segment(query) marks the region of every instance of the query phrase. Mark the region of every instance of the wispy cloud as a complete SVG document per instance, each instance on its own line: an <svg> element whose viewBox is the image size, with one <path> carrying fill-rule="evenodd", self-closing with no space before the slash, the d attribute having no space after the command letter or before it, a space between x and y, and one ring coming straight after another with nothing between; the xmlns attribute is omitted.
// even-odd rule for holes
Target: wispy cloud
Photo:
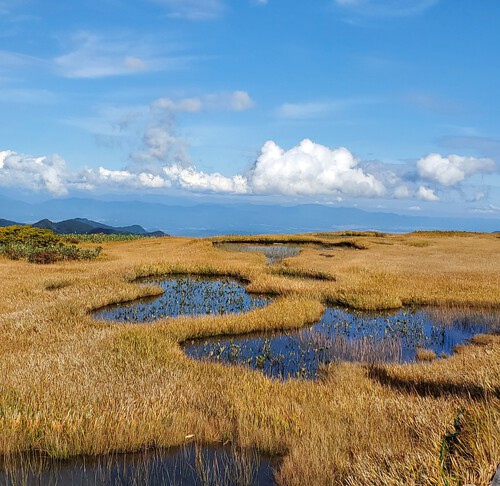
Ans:
<svg viewBox="0 0 500 486"><path fill-rule="evenodd" d="M222 0L152 0L156 3L165 5L171 17L195 21L200 21L211 20L220 16L224 10L224 4Z"/></svg>
<svg viewBox="0 0 500 486"><path fill-rule="evenodd" d="M131 36L105 37L87 32L81 32L73 36L72 42L74 46L73 50L54 59L54 64L61 75L70 78L96 78L114 76L139 74L145 72L184 68L189 59L178 55L165 55L159 52L157 47L150 43L139 41Z"/></svg>
<svg viewBox="0 0 500 486"><path fill-rule="evenodd" d="M27 0L0 0L0 15L6 15L10 13L15 9L21 6L26 3L27 3Z"/></svg>
<svg viewBox="0 0 500 486"><path fill-rule="evenodd" d="M255 103L246 91L235 91L228 92L209 94L200 97L184 98L175 100L167 97L159 99L152 103L153 108L166 110L176 112L199 112L207 110L217 110L244 111L253 107Z"/></svg>
<svg viewBox="0 0 500 486"><path fill-rule="evenodd" d="M36 67L40 67L47 64L47 62L40 58L34 56L26 55L21 53L10 51L0 51L0 71L10 72L13 70L17 70L27 68Z"/></svg>
<svg viewBox="0 0 500 486"><path fill-rule="evenodd" d="M421 14L432 7L437 4L439 0L334 0L334 3L346 13L364 17L403 17Z"/></svg>
<svg viewBox="0 0 500 486"><path fill-rule="evenodd" d="M0 102L4 103L27 104L47 104L55 102L57 99L57 95L48 90L31 88L2 88L0 91Z"/></svg>
<svg viewBox="0 0 500 486"><path fill-rule="evenodd" d="M419 110L447 115L459 115L464 113L467 108L463 103L445 98L432 93L429 93L413 91L403 95L403 100L408 103L414 106Z"/></svg>
<svg viewBox="0 0 500 486"><path fill-rule="evenodd" d="M275 114L280 118L301 120L322 118L327 116L334 112L350 108L355 106L371 104L381 102L378 98L360 97L358 98L350 98L335 100L328 100L304 102L288 102L284 103L275 110Z"/></svg>

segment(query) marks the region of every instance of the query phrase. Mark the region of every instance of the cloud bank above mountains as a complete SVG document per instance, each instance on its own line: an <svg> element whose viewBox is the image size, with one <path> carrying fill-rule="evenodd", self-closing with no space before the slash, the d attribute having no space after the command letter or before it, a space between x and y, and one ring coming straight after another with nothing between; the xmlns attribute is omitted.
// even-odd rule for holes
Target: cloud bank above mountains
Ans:
<svg viewBox="0 0 500 486"><path fill-rule="evenodd" d="M143 151L134 154L135 162L150 162L154 159L154 163L137 163L121 170L114 170L103 167L70 170L62 157L56 155L36 157L19 154L9 150L0 152L0 187L18 187L38 191L44 191L55 196L64 196L72 191L105 192L125 191L161 193L173 188L195 193L274 195L293 197L308 197L325 196L337 201L347 197L401 199L415 199L432 202L440 200L439 193L451 188L457 188L466 179L478 174L492 173L497 169L493 160L485 158L465 157L453 154L446 156L430 154L419 159L414 166L399 174L389 164L360 162L351 151L343 147L333 149L306 139L287 151L272 140L264 144L250 169L245 173L228 176L216 172L208 173L198 170L182 147L179 140L158 128L146 132Z"/></svg>

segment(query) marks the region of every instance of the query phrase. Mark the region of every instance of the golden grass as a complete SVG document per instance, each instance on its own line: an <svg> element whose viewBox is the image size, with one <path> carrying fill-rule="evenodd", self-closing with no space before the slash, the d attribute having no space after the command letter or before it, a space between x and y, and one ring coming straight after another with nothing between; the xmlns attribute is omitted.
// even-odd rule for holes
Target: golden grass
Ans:
<svg viewBox="0 0 500 486"><path fill-rule="evenodd" d="M416 353L416 357L417 361L421 362L428 361L432 361L436 359L437 358L437 354L432 349L418 348L417 347Z"/></svg>
<svg viewBox="0 0 500 486"><path fill-rule="evenodd" d="M261 254L228 252L214 247L211 240L165 238L103 244L103 253L95 262L71 262L40 266L0 259L2 294L0 305L0 453L39 450L58 457L140 449L145 446L169 446L183 444L187 435L206 443L226 441L284 457L276 476L280 485L379 484L432 485L486 483L500 459L500 340L499 336L475 337L476 344L462 347L450 358L414 365L381 365L333 364L325 368L319 381L277 381L245 368L190 360L178 345L191 338L268 329L286 329L312 323L320 317L325 303L335 302L366 309L399 307L404 304L429 304L500 308L500 262L498 258L498 239L492 235L419 234L411 235L362 235L364 251L315 243L351 241L353 237L325 234L279 238L307 245L299 256L284 260L282 267L304 278L291 278L270 268ZM134 285L134 278L168 273L190 273L233 276L248 283L248 290L278 295L272 305L243 315L166 319L152 325L126 325L95 321L87 312L104 305L160 292L159 288ZM454 422L462 408L460 431L451 448L446 438L454 431ZM313 274L335 275L335 281L310 278Z"/></svg>

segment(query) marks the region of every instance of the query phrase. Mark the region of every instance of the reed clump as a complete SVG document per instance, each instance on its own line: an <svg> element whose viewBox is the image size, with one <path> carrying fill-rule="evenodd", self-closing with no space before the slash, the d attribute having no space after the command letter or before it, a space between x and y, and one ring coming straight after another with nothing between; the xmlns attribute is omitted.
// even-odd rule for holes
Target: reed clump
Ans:
<svg viewBox="0 0 500 486"><path fill-rule="evenodd" d="M427 362L435 360L437 357L437 355L434 350L430 349L427 349L419 347L416 351L416 355L417 361L423 362Z"/></svg>
<svg viewBox="0 0 500 486"><path fill-rule="evenodd" d="M102 243L102 254L96 261L62 261L39 267L35 273L31 263L0 258L1 297L0 315L0 455L36 451L57 458L183 445L189 436L204 444L225 443L283 457L276 471L276 481L281 485L378 484L438 485L453 484L486 484L500 460L498 443L500 416L500 337L477 337L475 343L462 347L453 356L427 363L401 364L331 362L317 381L295 380L273 380L247 368L192 360L184 354L179 344L191 339L269 329L289 329L311 324L320 317L326 302L341 302L359 308L386 308L404 305L441 305L453 310L460 306L487 307L495 313L500 307L500 265L497 238L492 235L424 235L432 244L424 247L404 244L421 235L363 235L364 252L333 247L335 258L324 258L325 246L308 246L298 255L287 259L287 268L335 275L335 280L296 278L272 273L264 257L257 253L231 252L214 247L211 240L184 238L158 238ZM247 290L276 295L273 303L245 314L164 319L152 324L122 324L94 320L89 312L104 305L161 293L161 288L134 283L135 278L179 273L232 276L247 284ZM441 448L455 430L454 423L461 410L459 432L450 447ZM322 240L315 235L280 238L284 240Z"/></svg>

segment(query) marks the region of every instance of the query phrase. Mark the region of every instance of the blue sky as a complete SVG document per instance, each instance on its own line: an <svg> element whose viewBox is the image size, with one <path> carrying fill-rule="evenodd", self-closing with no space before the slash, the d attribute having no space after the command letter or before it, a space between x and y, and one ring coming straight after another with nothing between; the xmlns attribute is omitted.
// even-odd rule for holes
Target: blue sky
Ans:
<svg viewBox="0 0 500 486"><path fill-rule="evenodd" d="M500 216L500 62L498 57L500 9L499 0L329 0L75 0L71 2L23 0L0 1L0 192L21 198L114 195L126 198L159 195L223 201L247 201L291 203L312 202L411 213L495 217Z"/></svg>

